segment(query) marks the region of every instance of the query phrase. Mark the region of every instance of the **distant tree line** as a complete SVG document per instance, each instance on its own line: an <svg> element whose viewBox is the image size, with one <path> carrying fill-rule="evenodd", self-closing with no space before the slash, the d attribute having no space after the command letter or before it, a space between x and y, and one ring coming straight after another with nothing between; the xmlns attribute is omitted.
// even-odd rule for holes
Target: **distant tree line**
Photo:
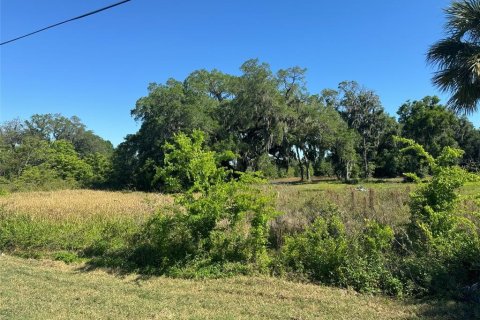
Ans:
<svg viewBox="0 0 480 320"><path fill-rule="evenodd" d="M29 120L23 121L17 119L5 122L0 127L0 183L7 184L14 189L45 189L71 187L104 187L109 185L112 174L112 168L111 161L114 149L111 143L94 134L91 130L87 130L85 125L76 117L67 118L58 114L34 114Z"/></svg>
<svg viewBox="0 0 480 320"><path fill-rule="evenodd" d="M220 165L238 172L261 171L268 177L298 176L307 181L314 175L335 177L348 181L360 178L401 176L403 172L414 172L420 176L429 174L428 167L418 161L418 157L400 152L392 137L397 136L414 139L436 158L446 145L466 151L460 164L473 171L478 170L480 162L480 132L466 117L458 115L441 105L438 98L428 96L418 101L407 101L398 110L398 121L386 113L377 94L353 81L339 83L337 90L326 89L317 94L310 94L306 88L305 68L294 67L273 72L268 65L252 58L241 65L241 75L228 75L217 70L209 71L203 70L193 71L183 82L171 78L163 84L151 83L148 88L148 95L139 99L130 114L141 124L137 133L127 135L124 141L114 149L110 143L97 136L75 117L69 119L59 115L35 115L25 122L15 120L4 123L0 128L0 174L7 180L26 181L42 177L72 181L81 186L92 187L129 188L143 190L162 190L157 171L165 166L167 146L179 132L190 135L196 131L203 131L202 143L210 150L223 156L217 159Z"/></svg>
<svg viewBox="0 0 480 320"><path fill-rule="evenodd" d="M157 168L164 166L165 150L162 146L180 132L190 134L197 130L205 132L205 143L210 150L222 153L230 150L234 156L230 159L224 159L223 165L238 171L263 171L268 177L299 176L304 180L310 180L312 175L331 176L346 180L374 177L396 177L405 172L415 172L420 175L428 174L428 168L417 162L417 157L402 154L391 136L396 135L414 139L434 156L438 156L444 146L458 147L466 151L461 164L477 171L480 161L480 133L466 117L459 116L442 105L437 97L426 97L418 101L408 101L398 109L398 121L385 112L378 95L355 82L341 82L336 90L327 89L318 94L310 94L306 88L305 69L294 67L273 73L268 64L255 60L249 60L241 66L241 75L237 76L226 74L216 70L211 71L201 70L192 72L183 82L171 78L164 84L150 84L148 95L139 99L131 114L141 125L139 131L130 135L116 148L113 158L113 179L118 186L147 190L160 187L153 182Z"/></svg>

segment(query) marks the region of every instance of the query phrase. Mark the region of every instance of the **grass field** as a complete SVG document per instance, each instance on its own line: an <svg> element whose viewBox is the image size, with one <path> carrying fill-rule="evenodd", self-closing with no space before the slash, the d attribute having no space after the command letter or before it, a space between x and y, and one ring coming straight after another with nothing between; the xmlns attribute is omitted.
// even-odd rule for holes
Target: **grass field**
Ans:
<svg viewBox="0 0 480 320"><path fill-rule="evenodd" d="M314 285L294 283L272 278L242 277L214 280L194 281L160 277L148 279L143 279L135 275L120 277L100 271L85 272L80 265L67 265L56 261L23 259L2 255L0 259L0 319L361 319L469 319L469 310L453 302L410 303L379 297L360 295L350 291Z"/></svg>
<svg viewBox="0 0 480 320"><path fill-rule="evenodd" d="M90 190L61 190L57 191L19 192L0 197L0 205L6 212L18 214L27 214L33 217L50 219L54 220L85 219L91 218L95 216L100 216L107 218L132 217L144 218L163 205L173 203L173 198L161 194L137 192L114 192Z"/></svg>
<svg viewBox="0 0 480 320"><path fill-rule="evenodd" d="M473 319L472 310L468 305L451 302L410 302L357 294L352 291L290 282L280 279L252 277L239 277L197 281L158 277L145 279L135 274L120 276L107 273L112 270L84 268L88 259L127 245L129 238L151 214L173 203L173 197L153 193L80 190L16 193L0 196L0 251L5 251L0 257L0 319L127 319L131 318L154 319L388 319ZM307 221L305 217L316 213L327 201L339 207L347 228L354 230L367 219L373 219L397 228L407 221L409 216L408 203L409 195L417 186L394 181L386 183L368 183L353 185L322 181L309 184L276 183L272 186L278 209L285 214L274 222L272 229L279 234L290 228L301 228ZM480 183L467 185L461 190L462 195L471 196L480 194ZM38 258L36 260L19 258L18 256Z"/></svg>

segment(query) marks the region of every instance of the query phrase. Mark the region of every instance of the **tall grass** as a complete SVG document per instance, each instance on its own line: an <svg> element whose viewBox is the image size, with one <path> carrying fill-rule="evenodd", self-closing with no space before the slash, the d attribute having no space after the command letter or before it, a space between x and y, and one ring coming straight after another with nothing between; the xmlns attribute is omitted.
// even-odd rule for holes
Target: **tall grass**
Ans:
<svg viewBox="0 0 480 320"><path fill-rule="evenodd" d="M276 185L277 197L277 209L285 214L277 219L277 223L286 224L294 229L300 229L312 222L311 215L320 214L325 208L325 204L332 204L338 208L343 221L349 231L359 230L365 220L373 220L395 228L408 222L409 216L409 193L414 189L416 185L395 183L373 183L357 186L330 182L326 183L291 185Z"/></svg>
<svg viewBox="0 0 480 320"><path fill-rule="evenodd" d="M64 190L62 191L36 192L28 192L16 193L0 197L0 249L19 254L36 257L47 255L53 255L66 250L80 256L91 256L100 255L109 250L113 250L126 246L131 235L135 233L151 214L163 206L172 203L173 199L164 195L135 192L128 193L85 190Z"/></svg>
<svg viewBox="0 0 480 320"><path fill-rule="evenodd" d="M4 212L11 214L24 214L39 219L46 219L56 221L80 221L97 216L101 217L104 219L126 217L134 217L138 219L143 219L160 207L164 205L173 203L173 197L159 194L138 192L117 192L86 190L61 190L59 191L50 191L24 192L14 193L0 197L0 206Z"/></svg>

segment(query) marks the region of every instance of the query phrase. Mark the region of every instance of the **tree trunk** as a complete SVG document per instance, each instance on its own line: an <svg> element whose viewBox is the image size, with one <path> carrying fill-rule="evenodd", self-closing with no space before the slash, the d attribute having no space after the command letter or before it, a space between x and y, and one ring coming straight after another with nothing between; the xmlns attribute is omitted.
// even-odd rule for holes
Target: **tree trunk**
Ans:
<svg viewBox="0 0 480 320"><path fill-rule="evenodd" d="M350 166L350 161L348 161L346 162L345 171L345 182L348 182L350 179L351 172L349 171L351 171Z"/></svg>
<svg viewBox="0 0 480 320"><path fill-rule="evenodd" d="M364 178L368 178L369 176L368 160L367 155L366 139L364 136L363 141L363 152L364 170Z"/></svg>
<svg viewBox="0 0 480 320"><path fill-rule="evenodd" d="M301 181L304 181L305 174L304 173L303 161L301 160L298 147L294 148L296 149L296 153L299 166L300 170L301 177Z"/></svg>
<svg viewBox="0 0 480 320"><path fill-rule="evenodd" d="M310 168L309 161L308 160L305 161L306 171L306 179L309 183L311 180L310 172Z"/></svg>

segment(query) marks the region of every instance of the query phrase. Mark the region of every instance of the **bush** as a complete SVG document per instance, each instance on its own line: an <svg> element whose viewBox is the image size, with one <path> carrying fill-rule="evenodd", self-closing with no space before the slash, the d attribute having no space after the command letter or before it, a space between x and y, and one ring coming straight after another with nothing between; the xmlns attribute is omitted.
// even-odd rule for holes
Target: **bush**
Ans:
<svg viewBox="0 0 480 320"><path fill-rule="evenodd" d="M311 280L327 284L339 284L342 272L342 268L346 263L348 255L348 243L344 226L340 219L334 216L329 219L318 217L311 226L304 231L296 235L286 237L284 246L282 249L282 259L287 271L301 273Z"/></svg>
<svg viewBox="0 0 480 320"><path fill-rule="evenodd" d="M27 167L18 178L13 181L12 189L15 191L56 190L63 189L74 189L80 186L76 180L72 178L64 179L58 176L57 172L44 166Z"/></svg>
<svg viewBox="0 0 480 320"><path fill-rule="evenodd" d="M335 169L331 161L324 159L320 161L315 162L314 167L314 175L319 176L324 176L331 177L335 175Z"/></svg>
<svg viewBox="0 0 480 320"><path fill-rule="evenodd" d="M286 271L295 274L301 274L308 279L317 282L345 287L351 287L360 292L382 292L392 295L400 295L403 291L403 285L392 273L388 267L389 262L388 255L393 239L393 231L388 227L372 222L368 223L362 233L358 237L346 234L344 225L337 215L329 217L318 217L311 226L304 231L295 235L287 237L281 255L282 262Z"/></svg>
<svg viewBox="0 0 480 320"><path fill-rule="evenodd" d="M79 261L79 257L74 253L66 251L62 251L55 253L53 257L54 259L54 260L66 262L64 263L68 264Z"/></svg>
<svg viewBox="0 0 480 320"><path fill-rule="evenodd" d="M267 253L268 223L276 214L271 197L262 194L255 186L260 180L251 174L243 174L239 181L222 182L210 187L206 192L199 194L188 193L177 198L177 204L170 211L156 214L144 227L135 240L134 248L131 260L141 268L156 270L156 272L179 275L185 269L187 274L195 273L195 266L199 267L199 273L204 273L210 270L215 274L222 270L233 270L237 268L224 267L239 264L251 265L253 269L263 272L267 270L269 259ZM211 268L206 266L216 266Z"/></svg>
<svg viewBox="0 0 480 320"><path fill-rule="evenodd" d="M164 148L165 154L162 167L158 167L152 182L152 187L171 193L189 191L204 191L211 185L216 183L224 178L225 173L223 169L217 167L216 153L212 151L208 151L204 150L204 133L200 131L196 130L189 136L183 133L175 135L172 143L165 143Z"/></svg>
<svg viewBox="0 0 480 320"><path fill-rule="evenodd" d="M256 167L258 171L262 172L265 177L270 178L276 178L280 176L279 170L268 154L263 154L258 158Z"/></svg>
<svg viewBox="0 0 480 320"><path fill-rule="evenodd" d="M480 281L480 271L478 267L480 259L480 226L477 219L472 219L473 213L465 213L460 211L458 206L459 200L458 190L466 181L478 180L478 176L468 173L456 164L463 154L462 150L445 147L439 156L435 159L431 156L419 145L410 139L397 138L397 140L408 145L402 150L415 151L429 165L433 175L431 180L421 185L411 196L410 206L411 218L407 228L407 235L402 241L405 250L402 269L399 273L405 283L413 284L413 291L420 294L429 293L437 293L458 292L458 288Z"/></svg>

